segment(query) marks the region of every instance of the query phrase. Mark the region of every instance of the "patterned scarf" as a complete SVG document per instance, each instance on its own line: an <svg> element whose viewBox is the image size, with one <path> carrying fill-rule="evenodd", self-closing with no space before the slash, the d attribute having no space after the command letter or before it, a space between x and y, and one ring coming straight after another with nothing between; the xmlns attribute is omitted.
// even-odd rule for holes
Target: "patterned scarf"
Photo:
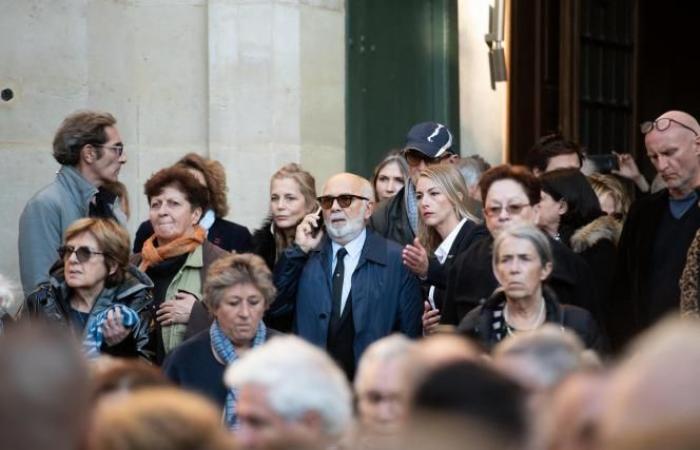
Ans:
<svg viewBox="0 0 700 450"><path fill-rule="evenodd" d="M151 266L162 262L167 259L184 254L190 253L203 243L206 237L206 231L198 225L194 227L194 232L192 235L182 236L165 245L155 247L155 234L153 235L144 242L141 254L142 260L139 268L143 273Z"/></svg>
<svg viewBox="0 0 700 450"><path fill-rule="evenodd" d="M108 312L120 309L122 317L122 323L125 328L135 328L139 322L139 316L134 310L122 304L115 304L95 315L91 314L85 327L85 335L83 341L83 349L87 358L91 360L100 356L100 350L104 339L102 327L107 318Z"/></svg>
<svg viewBox="0 0 700 450"><path fill-rule="evenodd" d="M239 359L232 342L223 332L219 326L217 320L214 320L210 328L210 337L213 350L216 356L228 366ZM235 405L238 393L236 389L229 389L226 397L224 413L225 415L225 423L228 428L234 430L238 428ZM253 338L252 348L258 347L264 343L266 338L266 327L261 319L258 325L255 337Z"/></svg>
<svg viewBox="0 0 700 450"><path fill-rule="evenodd" d="M406 191L405 200L407 209L406 209L409 222L411 228L414 234L417 234L418 226L418 207L415 195L415 188L410 180L406 185Z"/></svg>

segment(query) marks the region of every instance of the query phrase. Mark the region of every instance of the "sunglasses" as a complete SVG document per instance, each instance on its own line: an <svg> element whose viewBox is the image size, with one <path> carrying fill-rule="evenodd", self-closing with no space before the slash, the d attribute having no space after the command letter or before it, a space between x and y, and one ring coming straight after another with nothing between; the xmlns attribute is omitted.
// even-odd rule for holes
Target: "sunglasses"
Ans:
<svg viewBox="0 0 700 450"><path fill-rule="evenodd" d="M77 259L80 263L85 263L89 261L93 255L104 255L104 252L97 252L92 250L86 246L81 246L76 248L72 246L65 245L58 248L58 253L60 257L63 261L67 261L74 252Z"/></svg>
<svg viewBox="0 0 700 450"><path fill-rule="evenodd" d="M697 138L698 134L699 133L689 126L684 124L683 123L671 118L661 118L654 121L648 121L644 122L640 125L640 129L643 134L646 134L650 132L655 128L660 132L667 130L673 122L674 123L694 133Z"/></svg>
<svg viewBox="0 0 700 450"><path fill-rule="evenodd" d="M327 210L332 208L333 203L337 200L338 204L341 208L348 208L352 203L354 199L358 199L370 201L365 197L352 194L342 194L338 196L330 196L330 195L318 197L317 199L323 209Z"/></svg>
<svg viewBox="0 0 700 450"><path fill-rule="evenodd" d="M484 208L484 214L489 217L495 217L500 216L501 212L505 209L509 216L516 215L520 213L524 208L531 206L530 204L509 204L504 206L490 206Z"/></svg>
<svg viewBox="0 0 700 450"><path fill-rule="evenodd" d="M404 150L403 155L409 166L415 167L419 165L423 162L427 165L436 164L440 162L444 158L449 156L449 154L439 158L432 158L424 154L419 151L411 149L406 149L408 150Z"/></svg>

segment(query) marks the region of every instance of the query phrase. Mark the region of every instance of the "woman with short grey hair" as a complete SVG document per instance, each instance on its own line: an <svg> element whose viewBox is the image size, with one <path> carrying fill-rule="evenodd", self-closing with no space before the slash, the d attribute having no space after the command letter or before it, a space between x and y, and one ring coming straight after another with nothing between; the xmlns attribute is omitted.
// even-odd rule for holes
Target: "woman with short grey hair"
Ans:
<svg viewBox="0 0 700 450"><path fill-rule="evenodd" d="M232 254L215 261L207 272L203 302L214 318L210 327L200 332L177 347L165 360L163 369L166 376L183 387L203 394L223 408L225 425L236 429L237 423L235 412L236 392L225 387L223 383L223 377L226 367L237 360L240 356L251 349L259 346L278 333L266 327L262 319L265 312L275 298L276 293L271 272L262 258L253 254Z"/></svg>
<svg viewBox="0 0 700 450"><path fill-rule="evenodd" d="M602 350L604 345L596 324L589 312L576 306L560 304L552 290L547 288L545 283L553 268L553 257L549 241L542 231L532 225L517 225L503 230L495 240L493 250L493 268L494 274L500 285L489 299L466 315L459 325L459 331L478 340L489 349L508 336L537 329L547 322L556 324L564 328L569 328L581 338L587 348Z"/></svg>

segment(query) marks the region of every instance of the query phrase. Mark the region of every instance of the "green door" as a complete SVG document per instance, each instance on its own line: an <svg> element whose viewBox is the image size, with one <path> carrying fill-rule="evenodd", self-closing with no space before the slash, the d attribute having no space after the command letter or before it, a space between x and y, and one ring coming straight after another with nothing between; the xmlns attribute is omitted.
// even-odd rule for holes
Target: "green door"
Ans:
<svg viewBox="0 0 700 450"><path fill-rule="evenodd" d="M453 142L459 143L459 127L457 37L457 0L347 0L347 13L346 167L348 171L370 177L373 168L390 149L401 147L408 129L415 123L432 120L446 124L454 134Z"/></svg>

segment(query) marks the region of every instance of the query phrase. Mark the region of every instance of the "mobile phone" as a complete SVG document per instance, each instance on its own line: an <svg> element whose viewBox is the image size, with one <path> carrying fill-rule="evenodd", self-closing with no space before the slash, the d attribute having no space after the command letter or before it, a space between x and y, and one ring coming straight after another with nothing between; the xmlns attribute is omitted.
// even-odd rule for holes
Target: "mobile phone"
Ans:
<svg viewBox="0 0 700 450"><path fill-rule="evenodd" d="M312 226L312 230L311 235L314 237L316 237L321 229L323 225L323 221L322 208L319 207L318 211L316 211L317 220L316 222L316 226Z"/></svg>
<svg viewBox="0 0 700 450"><path fill-rule="evenodd" d="M588 155L586 158L592 162L595 167L596 172L606 174L610 173L614 170L619 170L619 166L618 159L617 155L613 154L604 154L600 155Z"/></svg>

